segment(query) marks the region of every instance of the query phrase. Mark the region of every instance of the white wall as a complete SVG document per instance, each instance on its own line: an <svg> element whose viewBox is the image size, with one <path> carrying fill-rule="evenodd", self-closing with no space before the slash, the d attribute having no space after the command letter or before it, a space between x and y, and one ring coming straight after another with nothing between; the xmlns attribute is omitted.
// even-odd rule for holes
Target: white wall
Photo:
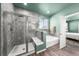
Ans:
<svg viewBox="0 0 79 59"><path fill-rule="evenodd" d="M51 27L56 26L56 34L59 38L59 42L60 44L59 45L60 49L66 46L66 24L65 26L66 22L65 16L63 16L63 15L59 13L60 14L57 14L51 17L50 22L50 27L53 28Z"/></svg>
<svg viewBox="0 0 79 59"><path fill-rule="evenodd" d="M59 36L60 30L60 15L59 14L52 16L50 19L50 30L53 30L53 27L56 26L56 35Z"/></svg>

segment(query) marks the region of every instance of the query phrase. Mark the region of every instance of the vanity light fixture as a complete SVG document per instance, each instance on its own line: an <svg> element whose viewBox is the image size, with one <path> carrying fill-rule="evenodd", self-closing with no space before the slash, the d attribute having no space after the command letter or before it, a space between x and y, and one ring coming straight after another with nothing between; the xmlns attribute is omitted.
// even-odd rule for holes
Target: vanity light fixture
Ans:
<svg viewBox="0 0 79 59"><path fill-rule="evenodd" d="M65 16L65 18L71 17L77 15L79 15L79 12L75 13Z"/></svg>

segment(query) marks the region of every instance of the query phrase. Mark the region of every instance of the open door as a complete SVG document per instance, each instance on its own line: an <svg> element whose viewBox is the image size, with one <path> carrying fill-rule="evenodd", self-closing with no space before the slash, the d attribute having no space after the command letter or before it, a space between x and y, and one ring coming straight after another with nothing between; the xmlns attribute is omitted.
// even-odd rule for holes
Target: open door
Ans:
<svg viewBox="0 0 79 59"><path fill-rule="evenodd" d="M60 49L64 48L66 45L66 20L64 16L61 16L60 19Z"/></svg>

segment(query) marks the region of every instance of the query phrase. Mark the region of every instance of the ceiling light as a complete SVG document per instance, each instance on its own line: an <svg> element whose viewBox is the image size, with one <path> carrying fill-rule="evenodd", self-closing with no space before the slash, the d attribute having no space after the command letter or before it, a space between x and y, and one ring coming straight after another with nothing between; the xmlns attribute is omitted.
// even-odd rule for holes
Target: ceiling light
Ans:
<svg viewBox="0 0 79 59"><path fill-rule="evenodd" d="M27 3L24 3L24 5L27 5Z"/></svg>
<svg viewBox="0 0 79 59"><path fill-rule="evenodd" d="M50 13L50 11L47 11L47 13Z"/></svg>

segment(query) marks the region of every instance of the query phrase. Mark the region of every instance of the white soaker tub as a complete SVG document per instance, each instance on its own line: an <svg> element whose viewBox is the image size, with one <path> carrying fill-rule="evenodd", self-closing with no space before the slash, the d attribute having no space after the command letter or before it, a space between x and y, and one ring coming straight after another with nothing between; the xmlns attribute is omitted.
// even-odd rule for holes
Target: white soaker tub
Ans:
<svg viewBox="0 0 79 59"><path fill-rule="evenodd" d="M59 40L59 38L54 36L48 35L46 35L46 48L53 46L57 44L58 44Z"/></svg>

